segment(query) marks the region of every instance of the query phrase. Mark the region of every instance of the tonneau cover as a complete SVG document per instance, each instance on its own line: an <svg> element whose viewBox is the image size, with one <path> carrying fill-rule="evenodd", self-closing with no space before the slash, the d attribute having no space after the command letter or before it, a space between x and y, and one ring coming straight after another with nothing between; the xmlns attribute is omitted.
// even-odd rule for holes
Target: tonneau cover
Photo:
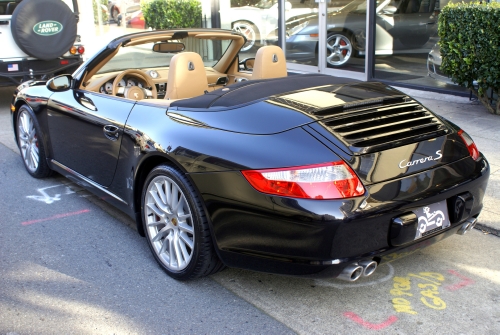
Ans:
<svg viewBox="0 0 500 335"><path fill-rule="evenodd" d="M360 81L351 79L318 74L301 74L299 75L291 75L281 78L254 80L239 82L194 98L188 99L184 99L172 102L171 107L178 107L182 109L189 108L199 108L204 109L212 107L229 107L239 105L266 98L273 95L313 87L325 85L333 85L356 83Z"/></svg>

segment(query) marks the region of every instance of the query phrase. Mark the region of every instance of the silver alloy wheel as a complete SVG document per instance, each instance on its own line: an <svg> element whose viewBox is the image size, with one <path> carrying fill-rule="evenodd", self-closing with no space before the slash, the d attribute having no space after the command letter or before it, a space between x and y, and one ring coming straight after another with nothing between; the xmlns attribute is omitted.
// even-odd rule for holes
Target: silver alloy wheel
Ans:
<svg viewBox="0 0 500 335"><path fill-rule="evenodd" d="M340 66L345 64L351 57L353 49L352 44L349 38L343 34L338 33L330 35L327 40L327 63L333 66Z"/></svg>
<svg viewBox="0 0 500 335"><path fill-rule="evenodd" d="M186 268L189 264L193 256L195 239L194 225L191 210L184 194L178 185L171 179L163 175L154 178L149 184L146 193L144 210L148 237L150 240L153 248L163 265L172 271L180 271Z"/></svg>
<svg viewBox="0 0 500 335"><path fill-rule="evenodd" d="M244 45L240 50L242 52L248 51L255 46L257 37L256 29L254 25L243 21L238 21L233 24L233 30L240 33L247 38L247 42Z"/></svg>
<svg viewBox="0 0 500 335"><path fill-rule="evenodd" d="M18 120L18 138L21 154L27 168L34 174L38 168L40 161L38 138L36 132L34 121L30 114L25 110L21 110Z"/></svg>

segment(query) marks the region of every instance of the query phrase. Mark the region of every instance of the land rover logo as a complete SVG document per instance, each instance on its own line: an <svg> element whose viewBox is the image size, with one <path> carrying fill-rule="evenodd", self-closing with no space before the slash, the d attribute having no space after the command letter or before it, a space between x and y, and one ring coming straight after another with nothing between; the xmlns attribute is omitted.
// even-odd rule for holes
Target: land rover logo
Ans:
<svg viewBox="0 0 500 335"><path fill-rule="evenodd" d="M53 35L60 33L63 29L63 25L60 23L56 21L41 21L43 22L36 23L33 28L33 30L36 34L44 36L48 36Z"/></svg>

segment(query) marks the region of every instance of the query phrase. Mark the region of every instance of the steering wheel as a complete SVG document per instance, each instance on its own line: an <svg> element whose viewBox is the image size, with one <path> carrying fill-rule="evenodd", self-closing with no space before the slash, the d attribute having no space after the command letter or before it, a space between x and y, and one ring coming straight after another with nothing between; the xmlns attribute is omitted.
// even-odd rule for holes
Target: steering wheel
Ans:
<svg viewBox="0 0 500 335"><path fill-rule="evenodd" d="M136 100L141 100L147 98L157 99L157 90L155 85L152 79L147 74L140 70L133 69L129 69L122 72L114 79L113 85L113 89L112 93L115 97L119 94L123 95L126 98ZM132 86L122 87L117 85L125 76L131 76L146 82L146 86L150 86L151 90L144 88L136 86Z"/></svg>

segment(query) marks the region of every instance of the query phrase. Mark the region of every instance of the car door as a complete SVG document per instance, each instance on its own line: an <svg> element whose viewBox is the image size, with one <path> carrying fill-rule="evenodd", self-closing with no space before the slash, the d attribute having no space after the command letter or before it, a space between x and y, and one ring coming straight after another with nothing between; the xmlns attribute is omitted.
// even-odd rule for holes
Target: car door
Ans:
<svg viewBox="0 0 500 335"><path fill-rule="evenodd" d="M49 131L52 157L57 163L82 175L103 186L109 186L113 179L119 155L123 129L129 114L135 103L134 101L81 90L69 90L62 92L57 92L52 95L48 103L48 114L47 119Z"/></svg>

